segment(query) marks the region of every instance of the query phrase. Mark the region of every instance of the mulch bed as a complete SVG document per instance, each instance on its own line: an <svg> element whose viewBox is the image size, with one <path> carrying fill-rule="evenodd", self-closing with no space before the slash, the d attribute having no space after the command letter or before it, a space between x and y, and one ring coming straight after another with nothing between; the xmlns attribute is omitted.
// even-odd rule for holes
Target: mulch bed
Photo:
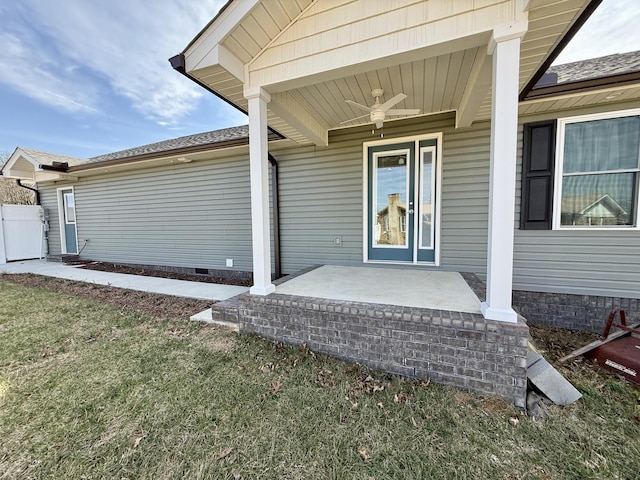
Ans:
<svg viewBox="0 0 640 480"><path fill-rule="evenodd" d="M573 331L551 326L545 326L529 324L529 331L532 343L539 351L544 352L543 355L549 361L555 361L561 358L575 350L584 346L594 341L600 336L596 333L583 331Z"/></svg>
<svg viewBox="0 0 640 480"><path fill-rule="evenodd" d="M207 300L200 300L131 290L88 283L31 274L0 274L0 280L29 286L42 288L81 297L88 298L117 307L134 310L157 319L183 319L188 320L190 316L207 309L211 307L212 302Z"/></svg>
<svg viewBox="0 0 640 480"><path fill-rule="evenodd" d="M219 277L208 275L188 274L164 271L154 269L124 265L106 262L100 262L82 261L83 268L100 271L164 278L210 283L240 286L251 287L252 281L248 279Z"/></svg>

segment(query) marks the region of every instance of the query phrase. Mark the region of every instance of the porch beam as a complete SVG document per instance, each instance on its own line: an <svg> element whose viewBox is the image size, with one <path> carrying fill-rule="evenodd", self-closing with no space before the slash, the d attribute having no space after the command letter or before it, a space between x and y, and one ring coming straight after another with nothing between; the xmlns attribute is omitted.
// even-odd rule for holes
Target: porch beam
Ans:
<svg viewBox="0 0 640 480"><path fill-rule="evenodd" d="M459 106L456 113L456 128L468 127L472 124L476 114L491 87L492 69L492 63L489 55L485 49L479 49L478 57L474 63L465 89Z"/></svg>
<svg viewBox="0 0 640 480"><path fill-rule="evenodd" d="M244 90L244 96L248 100L250 175L251 197L252 239L253 267L253 285L250 289L250 294L261 295L267 295L275 291L275 287L271 281L271 262L269 220L268 154L267 104L270 100L269 94L261 88Z"/></svg>
<svg viewBox="0 0 640 480"><path fill-rule="evenodd" d="M273 94L270 106L270 110L284 120L317 146L328 146L328 132L329 126L320 122L310 113L288 92Z"/></svg>
<svg viewBox="0 0 640 480"><path fill-rule="evenodd" d="M481 310L486 319L517 323L517 315L512 307L513 246L514 234L518 103L518 88L521 38L526 32L526 23L495 30L489 45L488 53L493 56L493 80L491 126L489 204L487 272L486 301L482 303Z"/></svg>

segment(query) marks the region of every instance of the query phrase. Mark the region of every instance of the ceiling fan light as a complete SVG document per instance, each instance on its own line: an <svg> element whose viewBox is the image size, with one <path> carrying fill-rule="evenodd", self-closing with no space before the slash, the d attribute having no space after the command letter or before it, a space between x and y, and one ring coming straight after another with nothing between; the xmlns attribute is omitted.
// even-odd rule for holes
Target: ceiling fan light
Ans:
<svg viewBox="0 0 640 480"><path fill-rule="evenodd" d="M375 124L377 128L382 128L383 123L385 118L385 114L384 112L379 110L373 109L371 112L370 117L371 121Z"/></svg>

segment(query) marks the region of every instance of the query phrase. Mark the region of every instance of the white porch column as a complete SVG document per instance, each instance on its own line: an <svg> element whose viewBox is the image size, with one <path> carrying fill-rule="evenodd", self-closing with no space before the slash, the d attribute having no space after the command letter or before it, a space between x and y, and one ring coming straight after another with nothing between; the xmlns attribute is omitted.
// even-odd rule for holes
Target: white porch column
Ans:
<svg viewBox="0 0 640 480"><path fill-rule="evenodd" d="M523 23L495 30L488 48L488 53L493 55L493 73L491 129L488 240L486 301L482 303L481 309L485 318L507 322L517 322L517 315L512 308L512 293L515 189L516 174L518 102L518 88L520 56L520 38L526 32L527 24Z"/></svg>
<svg viewBox="0 0 640 480"><path fill-rule="evenodd" d="M249 126L250 180L251 188L252 247L253 253L253 285L250 289L250 294L261 295L267 295L275 291L275 287L271 281L271 268L269 204L268 169L267 103L271 100L269 94L261 88L249 90L245 90L244 95L248 100Z"/></svg>

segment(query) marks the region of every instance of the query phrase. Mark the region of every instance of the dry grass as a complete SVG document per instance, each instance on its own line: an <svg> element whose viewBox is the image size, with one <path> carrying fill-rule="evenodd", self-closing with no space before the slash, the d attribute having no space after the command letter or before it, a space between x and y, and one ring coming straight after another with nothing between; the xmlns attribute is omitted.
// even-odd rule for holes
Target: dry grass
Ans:
<svg viewBox="0 0 640 480"><path fill-rule="evenodd" d="M89 299L13 283L0 279L0 478L128 478L132 479L215 478L373 479L388 478L515 479L640 479L640 415L637 390L578 361L566 367L566 373L584 395L582 402L567 408L552 408L546 422L536 422L500 399L487 398L426 382L412 381L371 371L299 348L287 347L174 317L161 319Z"/></svg>

